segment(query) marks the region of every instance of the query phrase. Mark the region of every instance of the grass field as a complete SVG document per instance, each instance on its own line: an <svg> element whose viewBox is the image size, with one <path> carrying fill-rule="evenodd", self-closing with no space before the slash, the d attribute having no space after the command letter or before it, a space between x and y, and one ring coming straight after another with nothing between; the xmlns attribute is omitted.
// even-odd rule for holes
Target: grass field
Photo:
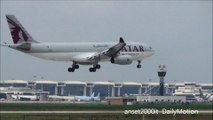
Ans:
<svg viewBox="0 0 213 120"><path fill-rule="evenodd" d="M131 105L110 105L95 103L85 103L81 104L69 103L20 103L1 103L0 106L0 110L3 111L15 111L34 110L74 110L125 110L147 108L163 109L161 108L169 109L171 108L176 109L188 109L205 110L212 110L213 108L212 103L198 104L158 104L149 104Z"/></svg>
<svg viewBox="0 0 213 120"><path fill-rule="evenodd" d="M1 103L0 106L0 110L3 111L55 111L59 110L60 111L66 110L67 111L71 110L76 111L86 110L89 111L97 111L101 110L110 111L115 111L134 110L144 108L152 108L159 109L159 110L163 108L168 109L172 108L175 109L184 109L205 110L212 110L213 108L212 103L200 104L192 104L188 105L184 104L185 105L175 104L155 104L133 105L110 105L94 103L75 104L71 103L70 104L66 103ZM171 115L173 114L165 115L161 114L155 115L132 115L128 115L121 113L112 113L114 114L106 113L102 113L98 114L88 113L84 114L76 113L75 114L71 113L56 114L42 113L32 113L24 114L20 113L18 114L14 113L10 114L2 113L0 115L1 120L212 120L213 118L212 114L202 114L182 115L178 114L175 116Z"/></svg>

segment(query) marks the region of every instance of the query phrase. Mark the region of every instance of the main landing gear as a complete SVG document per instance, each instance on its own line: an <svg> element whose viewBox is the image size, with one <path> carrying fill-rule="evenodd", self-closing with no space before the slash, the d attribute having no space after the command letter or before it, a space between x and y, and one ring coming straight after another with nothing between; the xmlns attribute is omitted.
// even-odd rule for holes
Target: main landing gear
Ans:
<svg viewBox="0 0 213 120"><path fill-rule="evenodd" d="M74 63L71 65L73 66L68 68L68 72L74 72L76 70L74 69L79 69L79 65L78 65L75 63ZM93 67L89 68L89 71L92 72L96 72L96 69L100 69L101 67L101 65L100 64L97 64L93 65Z"/></svg>
<svg viewBox="0 0 213 120"><path fill-rule="evenodd" d="M74 72L76 70L74 69L79 69L79 65L78 65L75 63L74 63L71 65L73 66L68 68L68 72Z"/></svg>
<svg viewBox="0 0 213 120"><path fill-rule="evenodd" d="M141 67L141 61L139 59L138 62L137 68L140 69Z"/></svg>
<svg viewBox="0 0 213 120"><path fill-rule="evenodd" d="M95 65L92 66L94 67L89 68L89 71L92 72L96 72L96 69L100 69L101 67L101 65L97 64Z"/></svg>

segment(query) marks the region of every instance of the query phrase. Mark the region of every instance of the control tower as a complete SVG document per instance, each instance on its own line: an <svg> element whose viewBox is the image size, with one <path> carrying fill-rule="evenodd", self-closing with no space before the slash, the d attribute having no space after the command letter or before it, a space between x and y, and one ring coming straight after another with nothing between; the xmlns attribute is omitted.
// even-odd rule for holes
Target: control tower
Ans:
<svg viewBox="0 0 213 120"><path fill-rule="evenodd" d="M160 96L164 96L164 78L166 74L167 70L166 71L166 66L164 65L159 65L158 68L158 72L157 70L158 74L158 75L160 79L160 85L159 94Z"/></svg>

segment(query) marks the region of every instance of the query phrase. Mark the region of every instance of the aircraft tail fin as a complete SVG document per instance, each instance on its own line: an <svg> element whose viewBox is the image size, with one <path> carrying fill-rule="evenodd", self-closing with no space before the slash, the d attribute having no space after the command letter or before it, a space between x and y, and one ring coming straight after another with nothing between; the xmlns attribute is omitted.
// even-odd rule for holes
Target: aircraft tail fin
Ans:
<svg viewBox="0 0 213 120"><path fill-rule="evenodd" d="M95 95L94 91L91 96L92 97L94 97L94 93Z"/></svg>
<svg viewBox="0 0 213 120"><path fill-rule="evenodd" d="M25 43L32 43L30 42L39 43L33 39L27 31L21 24L14 15L6 15L6 17L9 27L13 41L14 44Z"/></svg>
<svg viewBox="0 0 213 120"><path fill-rule="evenodd" d="M100 93L98 93L96 97L100 97Z"/></svg>
<svg viewBox="0 0 213 120"><path fill-rule="evenodd" d="M201 89L199 89L200 97L203 97L203 91L202 93Z"/></svg>

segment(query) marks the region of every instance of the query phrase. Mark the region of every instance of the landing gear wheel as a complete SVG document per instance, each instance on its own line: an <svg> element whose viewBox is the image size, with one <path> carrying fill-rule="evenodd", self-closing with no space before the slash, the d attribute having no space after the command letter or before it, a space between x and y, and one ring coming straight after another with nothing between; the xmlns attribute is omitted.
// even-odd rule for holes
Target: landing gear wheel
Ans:
<svg viewBox="0 0 213 120"><path fill-rule="evenodd" d="M141 68L141 61L139 59L138 63L137 68Z"/></svg>
<svg viewBox="0 0 213 120"><path fill-rule="evenodd" d="M93 67L89 68L89 71L92 72L96 72L96 68L91 68Z"/></svg>
<svg viewBox="0 0 213 120"><path fill-rule="evenodd" d="M89 68L89 71L92 72L93 72L93 68Z"/></svg>
<svg viewBox="0 0 213 120"><path fill-rule="evenodd" d="M137 68L141 68L141 65L137 65Z"/></svg>
<svg viewBox="0 0 213 120"><path fill-rule="evenodd" d="M102 68L101 67L101 65L97 64L96 67L98 69Z"/></svg>
<svg viewBox="0 0 213 120"><path fill-rule="evenodd" d="M79 69L79 65L74 65L75 70L76 69Z"/></svg>
<svg viewBox="0 0 213 120"><path fill-rule="evenodd" d="M73 68L69 67L68 70L68 72L74 72L76 70Z"/></svg>

